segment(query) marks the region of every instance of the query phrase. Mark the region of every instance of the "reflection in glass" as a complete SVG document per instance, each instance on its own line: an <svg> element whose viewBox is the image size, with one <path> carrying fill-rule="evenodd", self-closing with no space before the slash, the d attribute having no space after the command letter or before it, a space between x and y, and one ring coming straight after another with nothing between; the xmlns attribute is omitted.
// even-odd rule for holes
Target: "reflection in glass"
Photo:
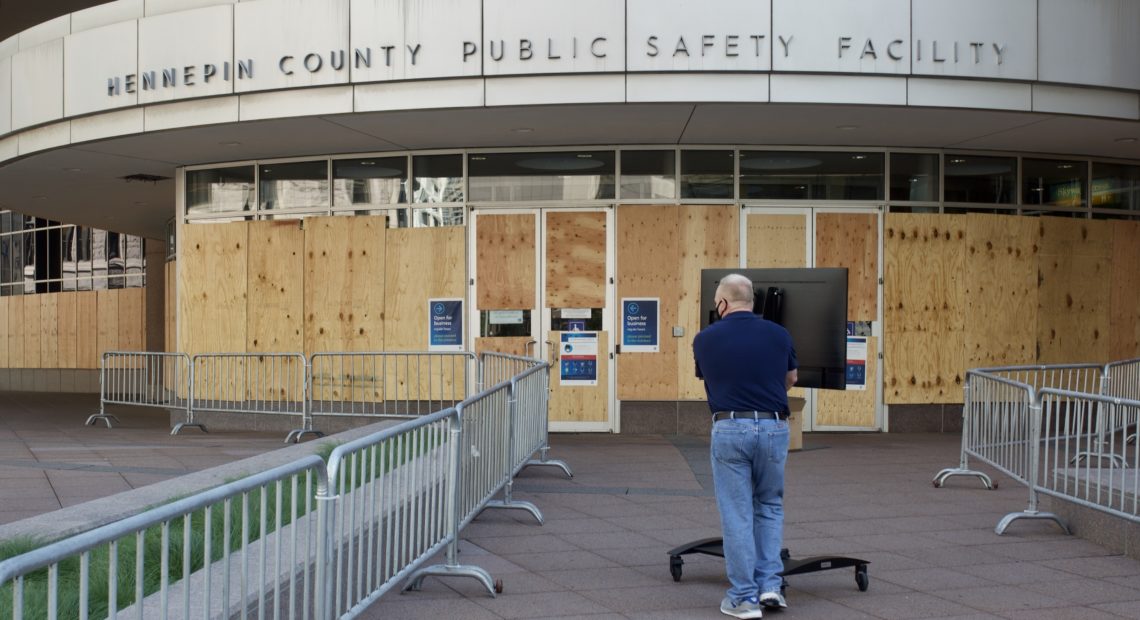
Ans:
<svg viewBox="0 0 1140 620"><path fill-rule="evenodd" d="M462 155L437 155L417 156L413 158L413 172L414 178L413 201L421 203L456 202L464 202L463 177L463 164Z"/></svg>
<svg viewBox="0 0 1140 620"><path fill-rule="evenodd" d="M254 166L241 166L235 167L186 171L186 207L187 214L248 211L252 209L254 198Z"/></svg>
<svg viewBox="0 0 1140 620"><path fill-rule="evenodd" d="M677 191L676 159L674 150L658 150L646 151L634 150L621 152L621 199L675 199Z"/></svg>
<svg viewBox="0 0 1140 620"><path fill-rule="evenodd" d="M327 209L329 201L328 163L324 160L315 161L265 164L259 168L259 203L262 209Z"/></svg>
<svg viewBox="0 0 1140 620"><path fill-rule="evenodd" d="M92 231L92 241L91 245L92 257L92 270L93 284L92 289L97 290L108 289L108 263L107 259L108 237L108 232L96 229Z"/></svg>
<svg viewBox="0 0 1140 620"><path fill-rule="evenodd" d="M407 157L402 157L333 160L333 206L337 208L354 208L361 210L406 202L405 192L407 172Z"/></svg>
<svg viewBox="0 0 1140 620"><path fill-rule="evenodd" d="M743 198L762 199L881 200L883 196L884 157L882 153L754 151L741 153L740 171L741 194Z"/></svg>
<svg viewBox="0 0 1140 620"><path fill-rule="evenodd" d="M681 152L681 197L700 199L732 199L734 195L733 187L734 167L734 152L726 150L687 150Z"/></svg>
<svg viewBox="0 0 1140 620"><path fill-rule="evenodd" d="M964 202L1002 204L1011 204L1015 202L1016 166L1016 159L1012 157L1001 157L947 154L945 158L944 201L949 202Z"/></svg>
<svg viewBox="0 0 1140 620"><path fill-rule="evenodd" d="M891 153L890 164L890 201L939 201L939 157L935 154Z"/></svg>
<svg viewBox="0 0 1140 620"><path fill-rule="evenodd" d="M615 157L613 151L568 151L562 152L501 153L473 154L469 157L468 170L471 201L561 201L614 199Z"/></svg>
<svg viewBox="0 0 1140 620"><path fill-rule="evenodd" d="M1040 160L1025 158L1022 163L1023 186L1022 203L1029 205L1045 205L1063 207L1086 207L1085 188L1087 181L1087 163L1077 161Z"/></svg>
<svg viewBox="0 0 1140 620"><path fill-rule="evenodd" d="M1140 166L1129 166L1125 165L1093 162L1093 177L1091 191L1093 208L1119 209L1136 211L1140 209Z"/></svg>

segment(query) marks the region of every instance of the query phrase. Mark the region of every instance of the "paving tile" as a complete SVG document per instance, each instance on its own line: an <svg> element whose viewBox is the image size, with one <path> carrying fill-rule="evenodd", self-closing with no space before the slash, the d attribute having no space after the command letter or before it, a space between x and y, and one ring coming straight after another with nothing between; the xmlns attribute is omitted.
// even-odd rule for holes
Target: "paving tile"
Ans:
<svg viewBox="0 0 1140 620"><path fill-rule="evenodd" d="M1001 617L1012 620L1119 620L1120 616L1116 614L1089 607L1062 607L1060 608L1036 609L1002 613Z"/></svg>
<svg viewBox="0 0 1140 620"><path fill-rule="evenodd" d="M541 553L554 553L578 550L577 546L553 534L535 534L537 535L468 538L471 542L488 551L500 554Z"/></svg>
<svg viewBox="0 0 1140 620"><path fill-rule="evenodd" d="M979 610L991 612L1012 611L1064 606L1070 604L1066 601L1018 586L1002 585L951 590L937 590L937 596L963 604Z"/></svg>
<svg viewBox="0 0 1140 620"><path fill-rule="evenodd" d="M559 534L558 538L565 541L577 548L586 549L611 549L650 548L656 547L661 543L653 538L639 533L625 531L623 532L601 533L573 533Z"/></svg>
<svg viewBox="0 0 1140 620"><path fill-rule="evenodd" d="M554 553L528 553L504 555L503 557L511 562L531 571L563 570L585 568L615 567L619 564L604 557L601 552L597 553L579 550ZM621 550L613 550L620 553Z"/></svg>
<svg viewBox="0 0 1140 620"><path fill-rule="evenodd" d="M1038 541L1029 541L997 545L987 548L992 553L1013 559L1037 561L1092 557L1102 557L1112 555L1109 551L1093 543L1076 538L1066 537L1061 539Z"/></svg>
<svg viewBox="0 0 1140 620"><path fill-rule="evenodd" d="M616 584L620 584L624 587L642 587L660 585L662 580L656 579L634 569L625 567L615 568L596 568L540 572L542 576L570 590L577 591L597 589L612 589ZM667 570L663 570L661 575L667 577Z"/></svg>
<svg viewBox="0 0 1140 620"><path fill-rule="evenodd" d="M357 617L380 620L394 618L460 618L474 620L498 620L502 617L472 601L461 598L425 600L416 596L416 592L403 595L384 596L378 603L371 606Z"/></svg>
<svg viewBox="0 0 1140 620"><path fill-rule="evenodd" d="M924 568L890 571L876 570L874 577L877 581L888 581L915 590L921 591L929 589L953 589L988 586L992 584L983 578L946 568Z"/></svg>
<svg viewBox="0 0 1140 620"><path fill-rule="evenodd" d="M582 591L584 595L613 611L624 613L669 610L693 605L695 601L706 601L710 605L718 605L725 593L725 588L718 584L699 582L683 582L679 584L630 588L620 588Z"/></svg>
<svg viewBox="0 0 1140 620"><path fill-rule="evenodd" d="M1140 620L1140 600L1137 601L1099 604L1092 606L1095 610L1111 613L1124 618L1128 618L1134 620Z"/></svg>
<svg viewBox="0 0 1140 620"><path fill-rule="evenodd" d="M560 591L507 596L506 594L493 598L474 599L477 604L503 618L545 618L563 615L608 614L611 610L578 593L566 591Z"/></svg>
<svg viewBox="0 0 1140 620"><path fill-rule="evenodd" d="M1106 557L1093 557L1043 561L1042 565L1085 577L1099 577L1140 576L1140 561L1123 556L1108 556ZM1140 584L1140 579L1135 581Z"/></svg>
<svg viewBox="0 0 1140 620"><path fill-rule="evenodd" d="M1067 602L1074 605L1087 605L1097 603L1104 603L1140 600L1140 579L1135 579L1132 587L1095 579L1077 578L1058 583L1036 583L1024 584L1020 587L1047 595Z"/></svg>
<svg viewBox="0 0 1140 620"><path fill-rule="evenodd" d="M955 602L920 592L905 592L890 594L876 594L872 596L850 597L843 600L842 605L870 614L876 617L894 620L925 618L940 618L973 614L977 610Z"/></svg>
<svg viewBox="0 0 1140 620"><path fill-rule="evenodd" d="M958 571L976 576L993 584L1013 585L1031 583L1051 583L1071 579L1072 574L1050 567L1044 563L1024 562L1003 563L992 564L966 565L957 567Z"/></svg>

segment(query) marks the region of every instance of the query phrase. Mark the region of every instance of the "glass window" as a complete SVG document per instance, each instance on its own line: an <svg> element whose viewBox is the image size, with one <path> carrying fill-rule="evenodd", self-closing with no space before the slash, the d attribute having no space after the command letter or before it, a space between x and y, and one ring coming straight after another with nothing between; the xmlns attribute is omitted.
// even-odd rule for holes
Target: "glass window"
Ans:
<svg viewBox="0 0 1140 620"><path fill-rule="evenodd" d="M1140 166L1132 166L1093 162L1093 177L1091 189L1092 205L1095 208L1120 209L1136 211L1140 210Z"/></svg>
<svg viewBox="0 0 1140 620"><path fill-rule="evenodd" d="M639 151L621 151L621 199L673 199L677 198L676 153L672 150L655 150Z"/></svg>
<svg viewBox="0 0 1140 620"><path fill-rule="evenodd" d="M689 150L681 152L681 198L710 199L734 199L734 152L727 150Z"/></svg>
<svg viewBox="0 0 1140 620"><path fill-rule="evenodd" d="M259 202L262 209L327 209L329 202L328 162L323 160L314 161L262 164L259 170Z"/></svg>
<svg viewBox="0 0 1140 620"><path fill-rule="evenodd" d="M462 155L437 155L417 156L413 158L412 171L414 178L413 198L415 202L431 203L448 202L461 202L465 200L463 184L463 164Z"/></svg>
<svg viewBox="0 0 1140 620"><path fill-rule="evenodd" d="M939 157L935 154L891 153L890 162L890 201L939 201Z"/></svg>
<svg viewBox="0 0 1140 620"><path fill-rule="evenodd" d="M1044 205L1062 207L1083 207L1088 205L1085 200L1087 177L1087 161L1042 160L1025 158L1022 163L1023 188L1022 203L1029 205Z"/></svg>
<svg viewBox="0 0 1140 620"><path fill-rule="evenodd" d="M615 182L615 155L613 151L568 151L564 152L502 153L471 154L468 163L469 187L472 201L535 201L608 200L614 198Z"/></svg>
<svg viewBox="0 0 1140 620"><path fill-rule="evenodd" d="M884 155L880 153L755 151L741 153L740 171L741 175L741 197L754 199L883 200Z"/></svg>
<svg viewBox="0 0 1140 620"><path fill-rule="evenodd" d="M186 171L186 207L187 214L248 211L252 209L254 198L254 166L242 166L238 167Z"/></svg>
<svg viewBox="0 0 1140 620"><path fill-rule="evenodd" d="M346 159L333 161L333 207L338 208L354 208L366 210L404 202L407 202L405 192L407 173L407 157L402 157Z"/></svg>
<svg viewBox="0 0 1140 620"><path fill-rule="evenodd" d="M963 202L1001 204L1011 204L1015 201L1016 167L1016 159L1011 157L1001 157L947 154L945 158L944 184L944 201L949 202Z"/></svg>

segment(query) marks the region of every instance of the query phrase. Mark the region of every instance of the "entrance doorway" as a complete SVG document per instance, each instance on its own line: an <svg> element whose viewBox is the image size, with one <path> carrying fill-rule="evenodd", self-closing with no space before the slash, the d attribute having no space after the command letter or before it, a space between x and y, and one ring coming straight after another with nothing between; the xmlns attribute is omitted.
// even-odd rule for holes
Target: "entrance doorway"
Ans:
<svg viewBox="0 0 1140 620"><path fill-rule="evenodd" d="M549 415L551 431L614 431L613 314L613 208L544 208L540 209L474 209L471 219L472 308L473 346L476 352L493 351L540 357L551 362Z"/></svg>
<svg viewBox="0 0 1140 620"><path fill-rule="evenodd" d="M849 379L847 391L793 388L791 395L805 398L804 430L825 431L883 430L881 365L882 279L882 210L878 207L845 208L803 207L790 208L746 207L741 223L741 267L750 268L842 267L848 268L848 327L849 337L848 358L865 358L865 379L862 385Z"/></svg>

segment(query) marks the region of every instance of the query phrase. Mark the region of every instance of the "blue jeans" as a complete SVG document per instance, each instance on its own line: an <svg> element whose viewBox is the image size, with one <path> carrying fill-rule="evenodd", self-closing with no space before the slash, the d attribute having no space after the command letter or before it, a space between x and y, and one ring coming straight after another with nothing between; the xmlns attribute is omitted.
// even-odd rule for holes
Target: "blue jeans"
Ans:
<svg viewBox="0 0 1140 620"><path fill-rule="evenodd" d="M736 601L767 592L780 592L782 564L780 553L782 544L784 473L789 444L787 421L726 419L714 422L710 449L715 492L722 525L724 554L727 575L732 585L727 594Z"/></svg>

